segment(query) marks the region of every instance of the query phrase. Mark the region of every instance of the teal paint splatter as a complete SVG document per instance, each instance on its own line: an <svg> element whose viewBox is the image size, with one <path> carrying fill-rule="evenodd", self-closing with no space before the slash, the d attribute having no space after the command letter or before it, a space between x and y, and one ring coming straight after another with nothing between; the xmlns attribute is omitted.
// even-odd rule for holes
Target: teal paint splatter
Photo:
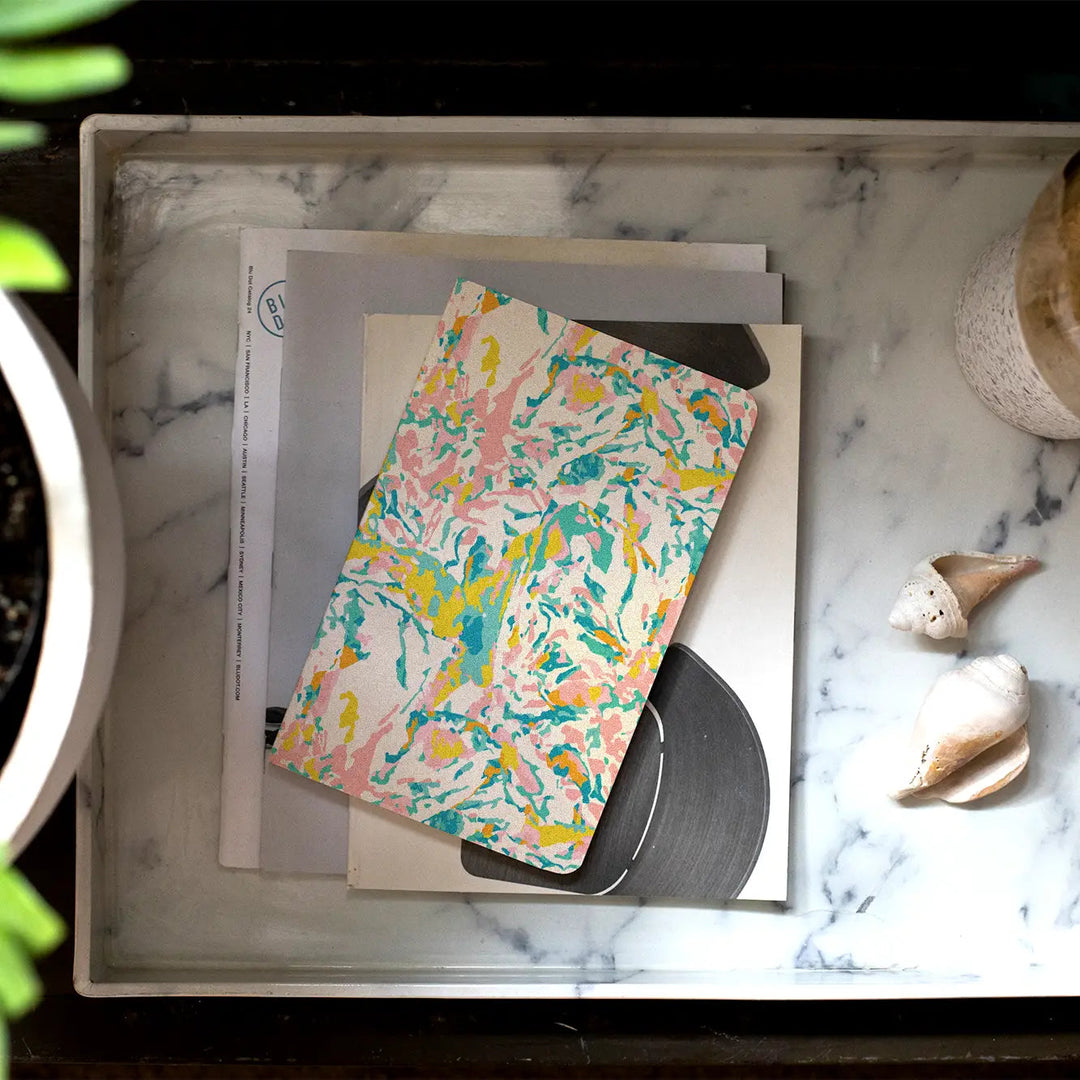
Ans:
<svg viewBox="0 0 1080 1080"><path fill-rule="evenodd" d="M459 836L465 827L465 818L456 810L449 809L438 812L425 820L426 824L455 836Z"/></svg>
<svg viewBox="0 0 1080 1080"><path fill-rule="evenodd" d="M599 604L603 603L606 591L602 585L594 580L586 573L584 576L584 582L594 601Z"/></svg>
<svg viewBox="0 0 1080 1080"><path fill-rule="evenodd" d="M558 482L562 484L579 485L602 476L606 467L605 459L599 453L589 453L568 462L561 468L558 477Z"/></svg>
<svg viewBox="0 0 1080 1080"><path fill-rule="evenodd" d="M476 615L462 614L462 628L460 634L460 639L470 654L477 654L482 650L484 641L483 628L484 620L482 615Z"/></svg>
<svg viewBox="0 0 1080 1080"><path fill-rule="evenodd" d="M613 646L589 634L579 634L578 639L594 654L613 664L621 660L621 653Z"/></svg>

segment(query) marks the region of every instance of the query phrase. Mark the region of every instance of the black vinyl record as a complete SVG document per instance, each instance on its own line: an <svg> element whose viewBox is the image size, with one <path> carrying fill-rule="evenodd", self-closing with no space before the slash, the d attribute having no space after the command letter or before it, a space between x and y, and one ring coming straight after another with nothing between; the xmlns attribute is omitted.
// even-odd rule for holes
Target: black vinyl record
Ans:
<svg viewBox="0 0 1080 1080"><path fill-rule="evenodd" d="M565 875L538 869L476 844L462 842L461 861L472 876L580 893L726 900L738 896L756 864L764 838L769 812L769 773L758 733L745 707L728 684L688 647L674 642L667 651L581 868Z"/></svg>

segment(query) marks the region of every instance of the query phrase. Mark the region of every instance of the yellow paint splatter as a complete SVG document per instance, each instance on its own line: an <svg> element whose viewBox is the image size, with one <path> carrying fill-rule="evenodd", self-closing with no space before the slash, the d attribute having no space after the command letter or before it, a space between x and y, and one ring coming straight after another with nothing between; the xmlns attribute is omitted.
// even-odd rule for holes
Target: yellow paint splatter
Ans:
<svg viewBox="0 0 1080 1080"><path fill-rule="evenodd" d="M559 555L562 551L564 547L564 541L560 530L557 525L553 525L549 532L544 554L545 559L551 559Z"/></svg>
<svg viewBox="0 0 1080 1080"><path fill-rule="evenodd" d="M430 490L433 496L441 489L456 486L460 483L461 479L458 474L452 474L435 483Z"/></svg>
<svg viewBox="0 0 1080 1080"><path fill-rule="evenodd" d="M732 474L724 467L722 461L717 461L712 468L698 467L683 467L671 449L664 453L669 467L678 479L679 489L683 491L704 487L720 488L730 479Z"/></svg>
<svg viewBox="0 0 1080 1080"><path fill-rule="evenodd" d="M510 742L502 745L500 756L500 764L503 769L510 771L516 769L519 765L519 758L515 747Z"/></svg>
<svg viewBox="0 0 1080 1080"><path fill-rule="evenodd" d="M382 549L382 545L378 543L363 539L358 535L352 542L347 554L347 560L362 560L375 557L379 554Z"/></svg>
<svg viewBox="0 0 1080 1080"><path fill-rule="evenodd" d="M591 835L593 829L586 829L580 830L564 824L538 825L540 847L546 847L565 843L576 844L581 842L585 836Z"/></svg>
<svg viewBox="0 0 1080 1080"><path fill-rule="evenodd" d="M461 616L466 609L465 598L459 589L455 589L451 595L442 599L431 623L432 633L441 638L446 639L459 637L462 629Z"/></svg>
<svg viewBox="0 0 1080 1080"><path fill-rule="evenodd" d="M403 588L413 599L414 605L419 612L427 613L436 592L436 578L433 570L427 571L416 571L406 576L402 583Z"/></svg>
<svg viewBox="0 0 1080 1080"><path fill-rule="evenodd" d="M481 370L488 373L486 388L492 388L495 384L497 371L500 361L500 348L497 339L490 335L481 339L481 344L489 346L481 362Z"/></svg>
<svg viewBox="0 0 1080 1080"><path fill-rule="evenodd" d="M434 691L433 705L438 708L456 689L462 685L463 680L460 657L456 657L446 663L442 670L436 673L433 680Z"/></svg>
<svg viewBox="0 0 1080 1080"><path fill-rule="evenodd" d="M515 623L507 642L509 648L515 648L520 642L520 627Z"/></svg>
<svg viewBox="0 0 1080 1080"><path fill-rule="evenodd" d="M573 378L573 392L575 399L583 404L593 404L604 399L604 388L602 383L598 380L575 374Z"/></svg>
<svg viewBox="0 0 1080 1080"><path fill-rule="evenodd" d="M504 573L497 569L491 573L471 578L464 584L464 599L467 607L477 609L484 605L486 600L504 588L505 584ZM467 572L471 571L472 558L467 560L468 568Z"/></svg>
<svg viewBox="0 0 1080 1080"><path fill-rule="evenodd" d="M720 487L727 478L724 471L711 468L699 468L678 469L680 485L680 490L686 491L704 487Z"/></svg>
<svg viewBox="0 0 1080 1080"><path fill-rule="evenodd" d="M507 546L506 555L508 559L516 562L522 559L526 553L526 546L534 534L530 532L518 534Z"/></svg>
<svg viewBox="0 0 1080 1080"><path fill-rule="evenodd" d="M355 732L355 726L358 720L358 702L354 693L349 690L339 695L339 698L347 703L339 719L339 728L345 730L344 742L348 743L353 740Z"/></svg>
<svg viewBox="0 0 1080 1080"><path fill-rule="evenodd" d="M655 390L650 387L646 387L642 392L641 409L643 413L656 413L658 409L658 396Z"/></svg>
<svg viewBox="0 0 1080 1080"><path fill-rule="evenodd" d="M528 824L536 828L539 834L539 844L543 847L566 843L576 845L592 834L594 830L590 827L584 825L579 809L574 811L572 824L542 824L535 810L531 807L526 807L526 817Z"/></svg>
<svg viewBox="0 0 1080 1080"><path fill-rule="evenodd" d="M304 772L312 779L316 781L320 779L319 773L314 761L315 760L309 759L304 763Z"/></svg>
<svg viewBox="0 0 1080 1080"><path fill-rule="evenodd" d="M558 843L569 843L576 846L593 833L593 829L582 821L580 809L573 811L573 822L568 825L561 824L549 825L542 824L536 810L526 806L525 811L525 819L540 835L540 847L549 848Z"/></svg>
<svg viewBox="0 0 1080 1080"><path fill-rule="evenodd" d="M431 747L433 755L444 760L453 760L459 757L464 751L464 744L459 736L448 736L437 727L433 733Z"/></svg>

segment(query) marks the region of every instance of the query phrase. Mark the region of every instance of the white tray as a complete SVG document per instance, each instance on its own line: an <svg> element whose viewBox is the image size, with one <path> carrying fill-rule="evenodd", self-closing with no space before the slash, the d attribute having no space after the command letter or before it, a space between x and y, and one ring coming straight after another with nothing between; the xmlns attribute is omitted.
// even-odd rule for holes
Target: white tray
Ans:
<svg viewBox="0 0 1080 1080"><path fill-rule="evenodd" d="M969 392L952 357L951 309L962 277L982 247L1021 219L1054 165L1080 145L1080 126L818 121L103 117L83 125L81 376L115 449L128 549L128 619L110 705L79 783L75 985L85 994L212 994L831 998L1074 993L1080 952L1080 749L1074 644L1080 627L1080 575L1076 574L1078 444L1048 444L1002 425ZM788 275L788 319L806 326L790 905L711 906L547 898L527 901L347 893L340 879L293 879L220 869L216 860L237 230L240 224L766 242L772 268ZM896 807L883 796L891 739L904 736L926 686L962 649L1016 652L1036 680L1028 775L978 809ZM888 630L884 617L909 567L928 551L996 544L1041 555L1048 570L1007 591L976 617L970 641L939 645Z"/></svg>

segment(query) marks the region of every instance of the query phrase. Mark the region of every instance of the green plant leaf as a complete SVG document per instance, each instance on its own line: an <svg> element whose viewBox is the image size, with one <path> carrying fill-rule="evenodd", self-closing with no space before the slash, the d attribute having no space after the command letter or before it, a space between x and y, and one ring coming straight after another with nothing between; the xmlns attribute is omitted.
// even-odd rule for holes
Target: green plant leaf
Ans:
<svg viewBox="0 0 1080 1080"><path fill-rule="evenodd" d="M45 139L45 128L41 125L33 122L13 121L0 121L0 152L15 150L41 145Z"/></svg>
<svg viewBox="0 0 1080 1080"><path fill-rule="evenodd" d="M10 867L0 870L0 934L18 942L32 955L40 955L53 951L66 935L66 929L62 919L49 906L18 870Z"/></svg>
<svg viewBox="0 0 1080 1080"><path fill-rule="evenodd" d="M16 221L0 219L0 288L26 290L57 291L66 288L70 279L66 268L47 240L36 231Z"/></svg>
<svg viewBox="0 0 1080 1080"><path fill-rule="evenodd" d="M131 75L131 64L121 51L110 46L87 46L83 47L62 47L19 50L0 49L0 97L15 102L46 102L110 91L125 83Z"/></svg>
<svg viewBox="0 0 1080 1080"><path fill-rule="evenodd" d="M41 995L41 984L34 967L26 953L10 938L0 932L0 1017L18 1018L36 1004Z"/></svg>
<svg viewBox="0 0 1080 1080"><path fill-rule="evenodd" d="M104 18L133 2L133 0L0 0L0 39L13 40L47 36Z"/></svg>
<svg viewBox="0 0 1080 1080"><path fill-rule="evenodd" d="M42 987L30 957L51 951L67 934L63 922L15 867L9 866L6 845L0 843L0 1078L5 1075L7 1055L5 1017L17 1019L34 1006L41 997Z"/></svg>

